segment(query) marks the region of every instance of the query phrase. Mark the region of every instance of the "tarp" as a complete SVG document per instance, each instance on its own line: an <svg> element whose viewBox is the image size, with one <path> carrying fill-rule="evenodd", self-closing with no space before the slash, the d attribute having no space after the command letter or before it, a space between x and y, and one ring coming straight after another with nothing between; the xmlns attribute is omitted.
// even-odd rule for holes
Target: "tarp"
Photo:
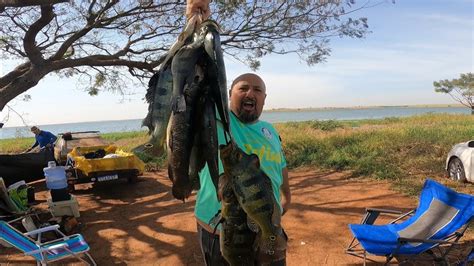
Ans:
<svg viewBox="0 0 474 266"><path fill-rule="evenodd" d="M74 161L74 168L82 171L85 175L89 175L90 173L107 171L137 169L140 175L143 174L145 164L136 156L132 153L125 152L112 145L108 145L106 146L76 147L67 155ZM113 154L117 157L109 158L102 158L88 159L83 155L96 152L101 149L105 150L105 156Z"/></svg>
<svg viewBox="0 0 474 266"><path fill-rule="evenodd" d="M3 178L7 186L16 182L23 180L28 183L34 181L39 180L44 178L43 168L47 166L48 161L55 161L52 151L48 149L44 149L39 152L34 153L10 154L0 154L0 177L4 177Z"/></svg>

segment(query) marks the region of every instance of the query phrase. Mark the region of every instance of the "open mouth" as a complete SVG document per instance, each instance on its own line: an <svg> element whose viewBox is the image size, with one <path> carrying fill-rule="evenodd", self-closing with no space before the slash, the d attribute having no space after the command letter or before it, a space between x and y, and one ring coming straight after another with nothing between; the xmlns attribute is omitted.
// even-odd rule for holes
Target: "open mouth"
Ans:
<svg viewBox="0 0 474 266"><path fill-rule="evenodd" d="M242 105L243 110L248 111L254 111L256 105L254 100L245 100L243 101L241 107Z"/></svg>

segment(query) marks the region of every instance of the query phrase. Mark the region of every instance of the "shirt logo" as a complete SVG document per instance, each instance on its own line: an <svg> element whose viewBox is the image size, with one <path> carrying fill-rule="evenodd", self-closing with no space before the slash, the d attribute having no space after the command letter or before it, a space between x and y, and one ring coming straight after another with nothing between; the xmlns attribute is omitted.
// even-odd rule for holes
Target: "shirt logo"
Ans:
<svg viewBox="0 0 474 266"><path fill-rule="evenodd" d="M271 140L273 136L271 132L271 131L266 128L262 128L261 130L264 136L269 140Z"/></svg>

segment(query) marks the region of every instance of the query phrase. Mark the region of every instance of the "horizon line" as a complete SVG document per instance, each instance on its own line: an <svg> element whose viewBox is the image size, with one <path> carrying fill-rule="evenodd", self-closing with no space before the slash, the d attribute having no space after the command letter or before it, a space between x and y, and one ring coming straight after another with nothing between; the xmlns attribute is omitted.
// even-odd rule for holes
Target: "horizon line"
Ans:
<svg viewBox="0 0 474 266"><path fill-rule="evenodd" d="M414 105L361 105L357 106L335 107L299 107L295 108L291 107L284 107L264 109L263 112L282 112L286 111L290 112L301 111L312 111L323 110L346 109L353 109L355 110L360 109L383 108L391 108L395 107L404 108L451 108L469 108L460 104L416 104ZM33 124L29 126L21 125L14 126L10 126L4 125L3 128L16 128L36 126L49 126L71 124L101 122L125 121L128 120L141 120L145 118L129 118L125 119L98 120L81 121L71 122L56 123L40 124Z"/></svg>

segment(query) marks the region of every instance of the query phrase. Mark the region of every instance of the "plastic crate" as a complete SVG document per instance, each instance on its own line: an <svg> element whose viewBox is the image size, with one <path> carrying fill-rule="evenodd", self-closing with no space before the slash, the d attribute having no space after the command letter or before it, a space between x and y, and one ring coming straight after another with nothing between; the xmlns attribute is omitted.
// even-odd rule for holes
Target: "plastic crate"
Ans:
<svg viewBox="0 0 474 266"><path fill-rule="evenodd" d="M47 202L50 210L53 216L57 217L68 216L80 217L79 206L79 205L74 195L71 195L71 199L70 200L53 202L51 198L48 198Z"/></svg>

